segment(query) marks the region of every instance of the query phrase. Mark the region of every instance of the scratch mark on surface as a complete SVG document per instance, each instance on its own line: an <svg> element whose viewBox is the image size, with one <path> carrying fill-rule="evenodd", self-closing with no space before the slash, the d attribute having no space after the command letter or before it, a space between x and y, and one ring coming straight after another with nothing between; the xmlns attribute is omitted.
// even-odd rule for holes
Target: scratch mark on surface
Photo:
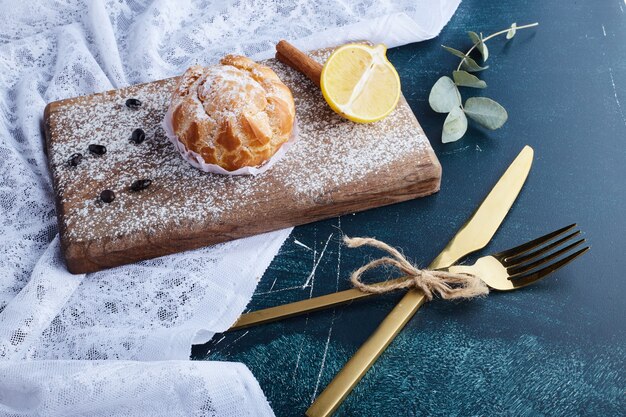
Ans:
<svg viewBox="0 0 626 417"><path fill-rule="evenodd" d="M482 150L477 144L476 147L476 151L482 152Z"/></svg>
<svg viewBox="0 0 626 417"><path fill-rule="evenodd" d="M336 309L333 309L333 313L323 354L317 379L315 388L313 394L311 398L311 404L313 403L317 395L321 379L322 374L325 367L326 358L332 333L334 326L336 314ZM341 272L341 249L342 245L339 244L337 255L337 262L336 287L336 291L338 291L339 283L339 279ZM338 218L338 223L337 227L341 230L341 218ZM328 245L328 241L327 239L326 245Z"/></svg>
<svg viewBox="0 0 626 417"><path fill-rule="evenodd" d="M268 292L270 292L271 293L277 280L278 276L274 279L274 280Z"/></svg>
<svg viewBox="0 0 626 417"><path fill-rule="evenodd" d="M296 373L299 366L300 360L304 345L305 339L303 337L297 357L296 363L293 374L292 375L292 381L295 381L296 377ZM307 316L304 327L306 328L308 324L309 317Z"/></svg>
<svg viewBox="0 0 626 417"><path fill-rule="evenodd" d="M333 225L330 227L336 228L340 235L345 236L341 228L341 223L340 218L338 218L339 220L338 225ZM354 213L350 213L353 215L354 215Z"/></svg>
<svg viewBox="0 0 626 417"><path fill-rule="evenodd" d="M247 331L242 334L242 335L237 338L232 342L231 343L229 346L231 346L238 342L240 340L250 332L248 331Z"/></svg>
<svg viewBox="0 0 626 417"><path fill-rule="evenodd" d="M332 333L333 328L335 319L335 311L333 311L333 315L326 342L322 358L315 388L314 392L311 399L311 404L313 403L317 395L320 383L322 373L324 369L330 340Z"/></svg>
<svg viewBox="0 0 626 417"><path fill-rule="evenodd" d="M319 257L314 264L311 273L310 273L302 287L302 289L307 288L310 284L312 292L313 286L312 282L314 281L315 277L316 270L324 255L330 241L333 235L333 233L331 233L328 237L326 242L321 252L320 253Z"/></svg>
<svg viewBox="0 0 626 417"><path fill-rule="evenodd" d="M605 27L603 24L602 27L603 34L606 38L607 34L605 28Z"/></svg>
<svg viewBox="0 0 626 417"><path fill-rule="evenodd" d="M255 296L262 295L271 294L280 292L285 291L296 289L302 289L303 287L299 285L295 286L289 287L279 289L272 291L261 292L255 293Z"/></svg>
<svg viewBox="0 0 626 417"><path fill-rule="evenodd" d="M340 243L338 247L337 264L336 286L336 292L338 291L339 281L341 269L341 254L342 244ZM341 231L341 217L339 217L338 220L338 226L337 226Z"/></svg>
<svg viewBox="0 0 626 417"><path fill-rule="evenodd" d="M313 255L311 259L311 270L313 270L314 269L317 258L318 251L317 250L318 245L317 238L317 228L315 228L314 237L313 244L314 242L313 249Z"/></svg>
<svg viewBox="0 0 626 417"><path fill-rule="evenodd" d="M294 239L294 243L311 251L313 251L313 249L296 239Z"/></svg>
<svg viewBox="0 0 626 417"><path fill-rule="evenodd" d="M221 349L224 353L225 351L225 358L229 358L232 352L228 351L229 348L235 344L245 336L249 333L249 331L245 331L242 335L237 338ZM223 338L219 340L223 340Z"/></svg>
<svg viewBox="0 0 626 417"><path fill-rule="evenodd" d="M463 151L469 148L470 147L469 145L462 148L455 149L447 152L443 152L439 155L448 155L458 153Z"/></svg>
<svg viewBox="0 0 626 417"><path fill-rule="evenodd" d="M615 100L622 118L622 120L624 124L625 127L626 125L626 117L621 106L617 93L616 85L614 79L612 68L609 67L609 72L611 80L612 86L614 92Z"/></svg>
<svg viewBox="0 0 626 417"><path fill-rule="evenodd" d="M223 341L226 337L227 336L223 336L214 344L216 345Z"/></svg>

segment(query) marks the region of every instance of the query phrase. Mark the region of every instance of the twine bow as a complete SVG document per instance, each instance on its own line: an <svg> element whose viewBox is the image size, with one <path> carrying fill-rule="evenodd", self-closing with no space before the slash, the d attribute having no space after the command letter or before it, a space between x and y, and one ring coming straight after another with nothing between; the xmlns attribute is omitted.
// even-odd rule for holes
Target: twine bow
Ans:
<svg viewBox="0 0 626 417"><path fill-rule="evenodd" d="M407 260L399 251L383 242L373 238L351 238L344 236L344 242L350 249L366 245L372 246L387 252L393 257L384 257L371 261L353 272L350 279L354 287L364 292L380 294L394 291L400 289L415 288L423 291L428 300L432 300L433 294L437 294L444 299L457 299L464 298L468 299L489 294L489 287L478 277L471 274L432 270L423 270L416 267ZM360 280L364 272L385 265L390 265L401 271L405 275L384 285L367 284Z"/></svg>

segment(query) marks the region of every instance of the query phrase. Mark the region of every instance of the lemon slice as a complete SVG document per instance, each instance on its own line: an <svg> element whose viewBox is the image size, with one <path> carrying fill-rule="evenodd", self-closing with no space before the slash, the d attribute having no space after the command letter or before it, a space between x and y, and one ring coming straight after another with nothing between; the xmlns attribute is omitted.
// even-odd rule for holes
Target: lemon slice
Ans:
<svg viewBox="0 0 626 417"><path fill-rule="evenodd" d="M398 73L386 57L386 46L381 44L374 46L362 44L348 44L340 47L333 52L323 67L320 84L324 98L333 110L349 120L360 123L371 123L382 119L391 113L397 105L401 90Z"/></svg>

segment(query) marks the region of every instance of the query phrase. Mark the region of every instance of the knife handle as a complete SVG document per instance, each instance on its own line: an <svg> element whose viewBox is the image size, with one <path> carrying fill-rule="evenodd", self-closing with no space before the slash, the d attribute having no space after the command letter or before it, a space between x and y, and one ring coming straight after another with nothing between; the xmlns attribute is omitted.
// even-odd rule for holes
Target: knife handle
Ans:
<svg viewBox="0 0 626 417"><path fill-rule="evenodd" d="M329 308L335 306L345 304L355 300L369 297L376 294L362 292L355 288L304 300L243 314L229 330L237 330L282 319ZM385 287L384 286L405 280L405 277L395 279L386 281L375 284L377 286Z"/></svg>
<svg viewBox="0 0 626 417"><path fill-rule="evenodd" d="M381 354L426 300L424 293L418 290L410 290L393 309L373 333L352 357L317 398L305 413L309 417L327 417L333 413L362 378Z"/></svg>

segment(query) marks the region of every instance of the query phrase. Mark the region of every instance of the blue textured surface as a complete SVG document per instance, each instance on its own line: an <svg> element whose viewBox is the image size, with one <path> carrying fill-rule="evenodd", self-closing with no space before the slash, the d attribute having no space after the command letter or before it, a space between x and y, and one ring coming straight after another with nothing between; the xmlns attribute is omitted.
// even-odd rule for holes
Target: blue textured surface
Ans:
<svg viewBox="0 0 626 417"><path fill-rule="evenodd" d="M626 266L626 5L623 0L581 1L512 0L502 1L465 0L438 39L391 50L388 54L401 75L405 96L426 131L443 166L442 190L435 196L296 228L263 278L249 307L254 310L348 288L348 274L378 252L342 248L340 234L374 236L402 249L412 259L426 266L458 229L525 144L535 147L534 167L514 207L489 246L476 256L507 248L567 224L578 221L593 249L589 253L539 284L517 292L497 294L473 302L431 302L421 309L338 410L337 416L515 415L626 416L626 324L625 320ZM390 295L348 306L215 337L213 342L193 348L193 359L242 361L253 371L278 416L300 416L389 311L401 295ZM495 133L472 128L464 140L443 146L439 141L444 116L433 113L428 106L427 95L436 78L448 73L459 61L442 50L441 43L461 49L470 45L464 32L472 30L492 33L515 21L521 24L540 21L540 28L521 31L508 45L502 38L490 41L490 68L481 74L490 86L482 93L502 103L509 112L509 122Z"/></svg>

